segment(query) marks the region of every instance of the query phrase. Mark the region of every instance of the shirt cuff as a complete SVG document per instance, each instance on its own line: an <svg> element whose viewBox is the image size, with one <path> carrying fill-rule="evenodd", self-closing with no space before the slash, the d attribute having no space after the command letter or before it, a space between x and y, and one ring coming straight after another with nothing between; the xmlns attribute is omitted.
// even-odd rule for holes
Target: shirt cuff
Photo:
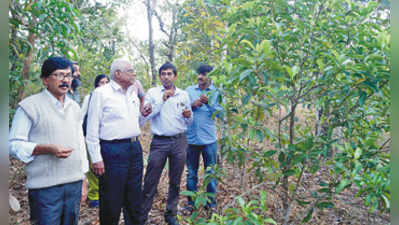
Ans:
<svg viewBox="0 0 399 225"><path fill-rule="evenodd" d="M37 143L28 142L22 141L13 141L15 142L11 142L11 147L14 151L14 156L21 161L25 163L28 163L32 162L35 158L35 157L36 156L32 155Z"/></svg>
<svg viewBox="0 0 399 225"><path fill-rule="evenodd" d="M100 146L99 144L95 144L87 143L88 149L89 149L89 153L91 161L91 163L95 163L103 161L101 154Z"/></svg>

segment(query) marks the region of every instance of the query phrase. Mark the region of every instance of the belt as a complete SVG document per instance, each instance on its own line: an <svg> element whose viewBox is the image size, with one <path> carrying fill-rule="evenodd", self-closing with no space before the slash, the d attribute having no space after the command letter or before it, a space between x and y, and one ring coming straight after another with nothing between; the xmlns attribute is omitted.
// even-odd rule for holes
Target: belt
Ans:
<svg viewBox="0 0 399 225"><path fill-rule="evenodd" d="M110 143L127 143L134 142L138 141L138 137L131 137L133 138L120 139L106 140L100 139L101 142Z"/></svg>
<svg viewBox="0 0 399 225"><path fill-rule="evenodd" d="M186 134L184 133L181 133L171 136L155 135L154 133L153 137L159 139L176 139L184 136Z"/></svg>

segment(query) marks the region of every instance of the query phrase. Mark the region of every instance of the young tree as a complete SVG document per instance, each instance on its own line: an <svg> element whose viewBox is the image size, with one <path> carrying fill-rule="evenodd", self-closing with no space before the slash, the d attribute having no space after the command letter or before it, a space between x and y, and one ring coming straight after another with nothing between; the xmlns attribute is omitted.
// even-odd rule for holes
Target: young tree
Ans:
<svg viewBox="0 0 399 225"><path fill-rule="evenodd" d="M225 139L227 160L239 166L244 180L249 166L261 182L266 182L272 177L282 190L281 201L284 211L279 217L283 225L292 220L293 208L303 208L294 213L304 221L309 221L314 210L334 207L333 200L345 189L356 185L357 194L371 210L389 211L390 189L389 150L384 150L389 142L389 121L390 93L388 84L390 76L389 13L382 3L371 1L350 1L338 0L316 1L265 1L261 0L245 1L186 1L183 32L190 40L177 49L177 53L185 62L207 60L218 65L210 76L226 98L225 108L229 134ZM322 132L314 132L316 117L315 112L318 108ZM308 190L303 181L305 176L317 185ZM322 181L316 177L321 171L328 170L328 179ZM265 123L275 123L275 126L265 127ZM302 119L298 116L308 115L309 119Z"/></svg>

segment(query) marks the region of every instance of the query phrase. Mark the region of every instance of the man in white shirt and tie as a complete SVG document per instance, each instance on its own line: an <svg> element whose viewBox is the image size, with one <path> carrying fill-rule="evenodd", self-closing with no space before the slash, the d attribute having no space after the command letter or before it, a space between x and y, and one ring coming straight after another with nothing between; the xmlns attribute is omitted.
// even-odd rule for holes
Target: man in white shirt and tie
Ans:
<svg viewBox="0 0 399 225"><path fill-rule="evenodd" d="M107 84L94 90L88 111L87 135L86 140L90 157L91 159L93 172L99 176L100 223L103 225L118 225L121 209L124 208L125 224L140 224L139 217L142 193L141 191L143 167L142 150L137 138L140 134L139 120L140 114L140 103L138 95L132 85L135 81L136 74L132 66L127 60L121 59L117 59L112 63L110 71L111 77L111 81Z"/></svg>
<svg viewBox="0 0 399 225"><path fill-rule="evenodd" d="M148 214L151 209L154 196L156 194L161 174L167 159L169 162L169 191L165 215L165 221L170 225L179 225L176 219L181 177L186 160L186 154L187 142L185 133L187 129L187 125L192 123L193 120L189 96L187 92L176 87L174 83L177 77L177 72L176 67L172 64L167 62L159 68L159 78L163 85L149 89L145 97L143 114L147 119L151 119L151 131L153 135L144 182L142 212L142 221L146 222Z"/></svg>

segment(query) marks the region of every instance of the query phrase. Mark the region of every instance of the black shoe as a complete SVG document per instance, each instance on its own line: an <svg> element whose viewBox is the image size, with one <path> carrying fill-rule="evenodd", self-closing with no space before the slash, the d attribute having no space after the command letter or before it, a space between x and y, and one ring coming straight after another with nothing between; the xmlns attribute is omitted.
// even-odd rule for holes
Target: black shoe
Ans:
<svg viewBox="0 0 399 225"><path fill-rule="evenodd" d="M169 217L165 217L165 221L166 221L168 225L180 225L176 218L172 216L167 216Z"/></svg>

